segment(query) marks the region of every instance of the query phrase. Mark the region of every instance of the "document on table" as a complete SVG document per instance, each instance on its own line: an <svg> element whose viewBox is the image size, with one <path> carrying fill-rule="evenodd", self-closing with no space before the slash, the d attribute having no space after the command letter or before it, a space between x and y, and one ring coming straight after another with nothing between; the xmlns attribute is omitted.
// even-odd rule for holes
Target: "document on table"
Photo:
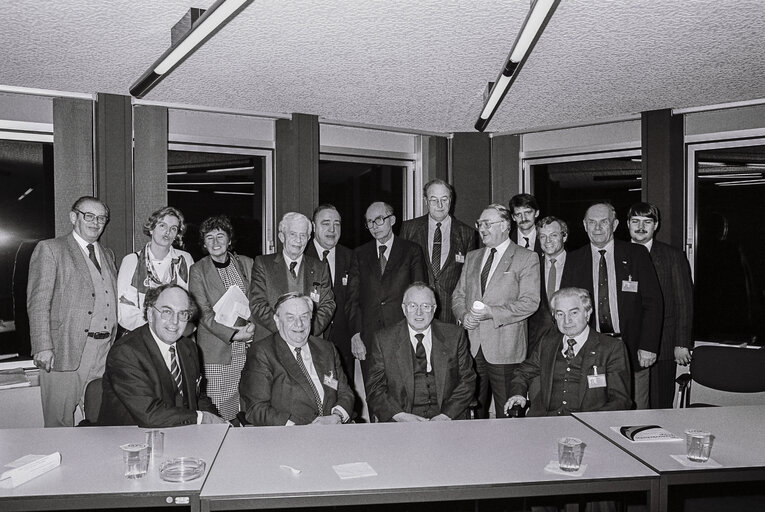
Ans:
<svg viewBox="0 0 765 512"><path fill-rule="evenodd" d="M377 476L377 472L366 462L357 462L355 463L350 463L332 466L337 475L342 479L347 479Z"/></svg>
<svg viewBox="0 0 765 512"><path fill-rule="evenodd" d="M11 468L0 475L0 487L7 488L13 488L56 468L61 464L61 455L58 451L48 455L28 455L20 458L6 465Z"/></svg>
<svg viewBox="0 0 765 512"><path fill-rule="evenodd" d="M215 314L215 321L229 327L237 327L245 325L247 321L250 317L249 302L247 298L238 286L232 285L213 307Z"/></svg>
<svg viewBox="0 0 765 512"><path fill-rule="evenodd" d="M622 435L627 439L632 442L638 443L643 442L658 442L681 441L682 438L657 425L635 425L631 426L611 427L612 430Z"/></svg>

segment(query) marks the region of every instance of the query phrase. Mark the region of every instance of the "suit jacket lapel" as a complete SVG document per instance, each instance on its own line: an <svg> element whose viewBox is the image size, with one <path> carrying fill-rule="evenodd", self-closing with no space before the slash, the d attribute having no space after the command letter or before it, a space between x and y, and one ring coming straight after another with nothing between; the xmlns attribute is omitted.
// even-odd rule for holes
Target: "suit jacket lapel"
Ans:
<svg viewBox="0 0 765 512"><path fill-rule="evenodd" d="M211 287L211 297L222 297L225 293L227 291L219 274L211 258L205 258L203 261L203 274L204 278Z"/></svg>
<svg viewBox="0 0 765 512"><path fill-rule="evenodd" d="M314 402L314 396L311 387L307 378L298 365L294 351L287 344L280 336L275 336L274 339L276 353L282 365L290 376L292 380L298 383L312 403ZM315 355L312 351L312 357Z"/></svg>
<svg viewBox="0 0 765 512"><path fill-rule="evenodd" d="M333 388L324 387L324 376L329 374L332 370L332 377L337 379L337 375L335 374L333 361L330 353L309 339L309 342L313 364L324 391L323 395L323 408L327 406L329 391Z"/></svg>
<svg viewBox="0 0 765 512"><path fill-rule="evenodd" d="M195 410L197 406L196 399L197 383L196 376L191 374L190 371L193 366L193 357L189 346L180 342L176 343L176 352L177 352L183 380L184 392L186 395L188 403L190 409Z"/></svg>
<svg viewBox="0 0 765 512"><path fill-rule="evenodd" d="M282 253L280 252L273 255L273 260L272 269L273 273L272 277L274 280L274 290L288 290L288 285L286 275L288 268L286 264Z"/></svg>
<svg viewBox="0 0 765 512"><path fill-rule="evenodd" d="M446 368L448 357L445 342L440 330L437 329L435 325L431 324L431 337L432 341L431 356L431 364L433 371L436 384L437 399L439 407L443 406L444 393L446 382Z"/></svg>
<svg viewBox="0 0 765 512"><path fill-rule="evenodd" d="M400 264L403 257L404 251L402 247L402 239L395 236L395 240L390 248L388 260L386 264L386 272L389 268L392 269L397 268Z"/></svg>
<svg viewBox="0 0 765 512"><path fill-rule="evenodd" d="M512 242L502 256L499 263L486 286L486 293L501 279L501 277L509 268L516 250L516 247Z"/></svg>
<svg viewBox="0 0 765 512"><path fill-rule="evenodd" d="M244 286L245 296L248 296L250 286L251 270L250 268L248 272L244 267L244 265L240 258L233 254L230 256L233 260L234 264L242 279Z"/></svg>
<svg viewBox="0 0 765 512"><path fill-rule="evenodd" d="M396 351L397 362L400 369L400 374L403 378L406 395L412 404L414 397L414 362L412 352L412 347L409 335L409 331L405 322L400 328L394 340L398 345Z"/></svg>
<svg viewBox="0 0 765 512"><path fill-rule="evenodd" d="M587 339L584 345L580 350L580 354L582 354L582 360L581 373L579 385L579 393L577 399L576 409L581 410L582 401L588 388L588 382L587 377L589 370L597 361L597 356L599 348L599 341L595 335L595 331L591 328ZM599 370L605 372L605 369Z"/></svg>
<svg viewBox="0 0 765 512"><path fill-rule="evenodd" d="M541 393L544 401L543 406L543 410L548 410L552 391L555 360L558 352L562 349L562 335L557 334L557 329L556 332L549 335L555 338L556 341L553 345L553 350L542 350L540 358L540 374L549 376L549 378L540 382L543 387ZM543 339L540 343L544 343Z"/></svg>
<svg viewBox="0 0 765 512"><path fill-rule="evenodd" d="M92 283L91 275L88 266L87 262L81 248L75 239L73 234L71 232L67 240L70 252L76 267L80 272L87 283Z"/></svg>
<svg viewBox="0 0 765 512"><path fill-rule="evenodd" d="M313 284L317 278L315 274L315 267L312 260L304 255L301 263L303 274L303 289L305 293L309 293L313 288ZM326 265L328 263L321 263Z"/></svg>
<svg viewBox="0 0 765 512"><path fill-rule="evenodd" d="M146 348L146 351L149 355L153 366L158 373L162 390L165 395L165 399L170 403L174 404L175 393L176 387L175 382L168 368L157 344L152 335L148 324L140 328L143 329L142 335L142 339Z"/></svg>

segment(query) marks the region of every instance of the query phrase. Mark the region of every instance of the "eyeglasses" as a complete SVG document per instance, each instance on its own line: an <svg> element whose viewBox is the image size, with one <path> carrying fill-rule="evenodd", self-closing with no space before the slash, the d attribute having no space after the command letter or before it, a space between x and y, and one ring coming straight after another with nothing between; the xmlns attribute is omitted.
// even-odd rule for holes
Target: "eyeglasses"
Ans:
<svg viewBox="0 0 765 512"><path fill-rule="evenodd" d="M83 219L87 222L91 222L95 220L101 224L106 224L109 220L109 216L103 215L97 215L93 213L88 212L84 212L78 209L73 210L83 215Z"/></svg>
<svg viewBox="0 0 765 512"><path fill-rule="evenodd" d="M427 200L429 206L438 207L442 206L447 205L450 203L450 198L446 197L439 198L433 197L432 197Z"/></svg>
<svg viewBox="0 0 765 512"><path fill-rule="evenodd" d="M192 316L192 311L188 310L181 310L177 312L170 308L164 308L160 309L153 305L152 304L152 308L159 312L162 320L165 321L172 321L177 315L177 319L180 321L186 322L190 320Z"/></svg>
<svg viewBox="0 0 765 512"><path fill-rule="evenodd" d="M494 225L504 221L502 219L494 221L482 220L475 221L475 225L476 229L484 228L489 229Z"/></svg>
<svg viewBox="0 0 765 512"><path fill-rule="evenodd" d="M412 313L416 312L420 310L425 313L430 313L436 310L436 304L418 304L411 302L405 304L407 311Z"/></svg>
<svg viewBox="0 0 765 512"><path fill-rule="evenodd" d="M379 216L372 220L366 220L365 224L367 228L367 229L371 229L375 226L381 226L383 225L385 220L394 215L390 214L383 217L384 216Z"/></svg>

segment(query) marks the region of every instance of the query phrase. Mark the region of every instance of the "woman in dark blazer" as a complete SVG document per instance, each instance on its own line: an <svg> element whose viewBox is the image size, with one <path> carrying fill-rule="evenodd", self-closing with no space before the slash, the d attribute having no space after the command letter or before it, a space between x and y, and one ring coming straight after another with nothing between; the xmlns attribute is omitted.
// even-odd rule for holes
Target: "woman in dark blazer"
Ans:
<svg viewBox="0 0 765 512"><path fill-rule="evenodd" d="M243 292L248 301L253 261L250 257L234 254L231 249L234 232L230 221L225 215L209 217L200 225L200 243L209 254L190 268L189 291L199 307L200 315L197 333L197 343L200 349L207 383L206 390L223 419L232 420L239 411L239 398L238 387L242 368L245 364L247 348L251 342L256 328L250 321L239 318L233 328L215 320L214 306L230 287L236 286Z"/></svg>

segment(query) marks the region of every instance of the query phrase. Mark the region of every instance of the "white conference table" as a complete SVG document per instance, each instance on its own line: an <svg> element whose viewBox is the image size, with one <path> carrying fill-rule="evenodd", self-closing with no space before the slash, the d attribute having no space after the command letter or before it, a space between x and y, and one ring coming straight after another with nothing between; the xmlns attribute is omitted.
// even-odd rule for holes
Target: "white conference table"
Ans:
<svg viewBox="0 0 765 512"><path fill-rule="evenodd" d="M562 496L615 492L645 492L652 510L657 507L658 475L594 431L572 417L395 424L363 424L336 426L252 427L230 430L200 495L202 511L219 510L357 505L432 501L448 501L541 496ZM580 437L586 444L583 463L588 467L581 477L550 473L544 470L548 462L557 459L557 438L566 436ZM365 461L376 471L377 476L341 480L331 466ZM280 465L286 465L303 471L297 476Z"/></svg>
<svg viewBox="0 0 765 512"><path fill-rule="evenodd" d="M668 509L670 487L679 485L727 482L741 482L765 479L765 406L735 406L698 408L574 413L575 417L660 474L659 508L663 511ZM610 428L628 425L655 425L660 426L683 438L686 429L699 429L712 432L715 437L710 458L719 463L720 467L701 464L694 467L686 467L671 457L671 455L684 455L686 451L685 441L638 443L631 442Z"/></svg>
<svg viewBox="0 0 765 512"><path fill-rule="evenodd" d="M124 477L124 463L120 445L133 442L144 442L144 430L134 426L122 427L100 427L16 429L0 429L0 472L7 470L5 465L27 454L48 454L58 451L62 456L61 465L47 473L14 488L0 488L0 510L7 512L21 510L75 510L91 508L123 508L179 506L190 507L193 512L199 508L199 493L228 429L229 425L194 425L161 429L165 434L164 460L181 456L202 458L207 464L205 475L195 480L184 483L172 483L161 480L159 476L159 463L152 463L146 476L140 479L131 480Z"/></svg>

